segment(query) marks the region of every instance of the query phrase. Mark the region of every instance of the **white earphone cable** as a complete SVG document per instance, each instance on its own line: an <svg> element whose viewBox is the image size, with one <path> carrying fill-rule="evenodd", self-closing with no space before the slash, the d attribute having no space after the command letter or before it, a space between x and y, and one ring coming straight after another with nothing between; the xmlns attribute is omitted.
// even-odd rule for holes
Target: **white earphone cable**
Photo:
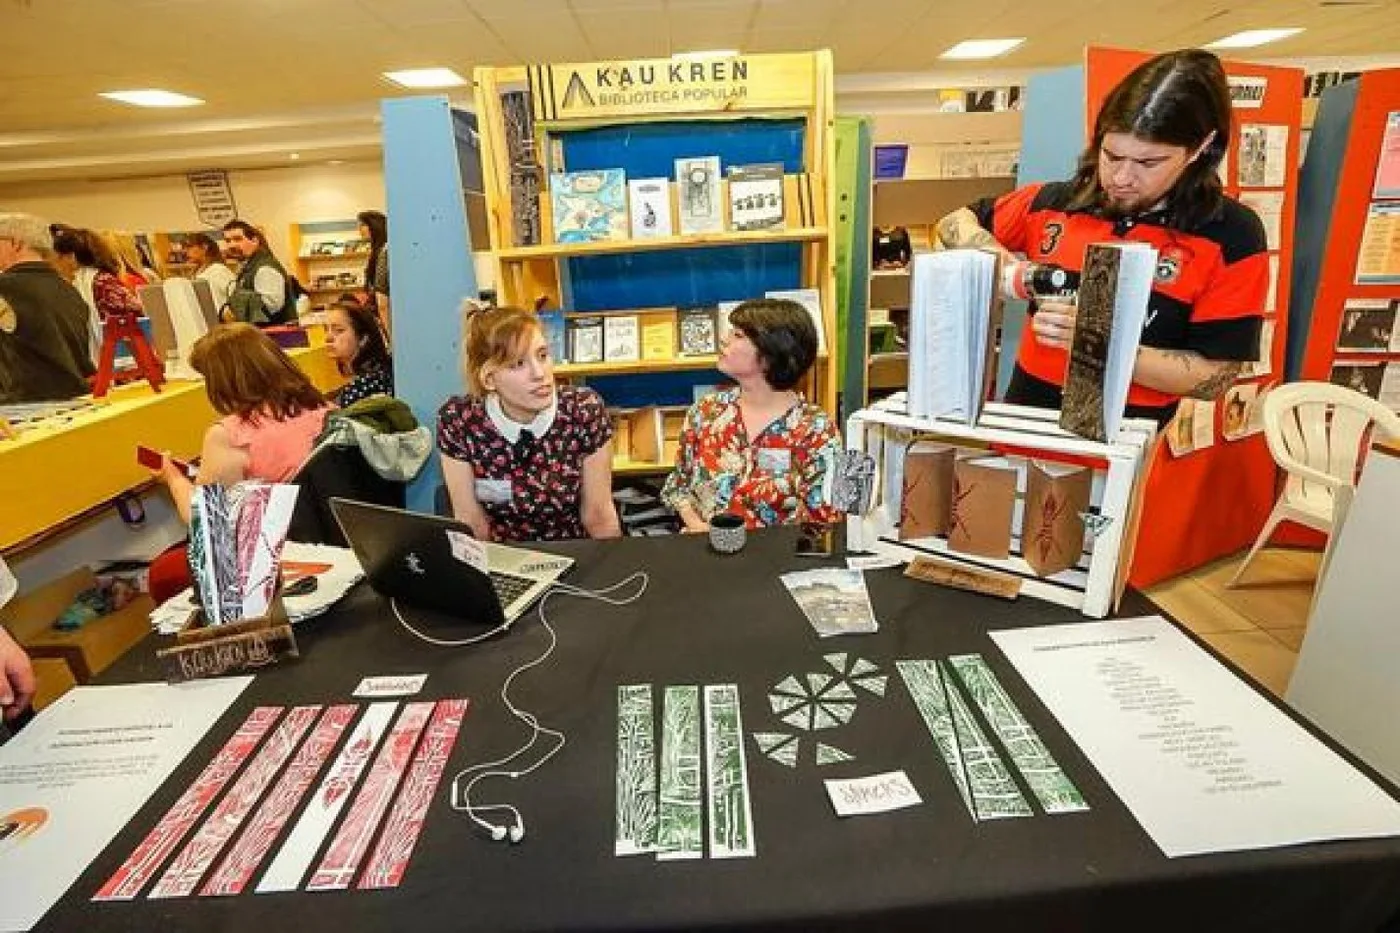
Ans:
<svg viewBox="0 0 1400 933"><path fill-rule="evenodd" d="M553 655L558 643L557 633L547 617L546 605L554 595L565 595L594 600L616 606L628 605L640 599L648 589L649 577L645 571L637 571L613 585L594 591L555 581L539 600L536 610L549 638L548 645L540 655L514 669L501 685L500 698L509 712L531 730L530 738L515 750L500 758L472 765L458 772L452 780L450 802L453 809L467 814L470 819L497 840L508 838L517 843L524 835L523 818L518 809L510 804L472 804L471 797L473 788L479 781L494 777L516 779L533 774L567 745L567 736L561 731L543 725L533 713L518 708L509 696L511 687L519 676L545 663ZM427 635L408 623L401 614L396 600L390 599L391 608L401 626L420 640L439 647L461 647L480 642L510 628L508 623L481 635L464 639L446 640ZM507 768L534 747L542 734L558 740L549 749L524 768ZM511 828L487 822L478 814L506 811L515 817ZM612 596L615 592L634 583L638 584L635 592L623 597Z"/></svg>

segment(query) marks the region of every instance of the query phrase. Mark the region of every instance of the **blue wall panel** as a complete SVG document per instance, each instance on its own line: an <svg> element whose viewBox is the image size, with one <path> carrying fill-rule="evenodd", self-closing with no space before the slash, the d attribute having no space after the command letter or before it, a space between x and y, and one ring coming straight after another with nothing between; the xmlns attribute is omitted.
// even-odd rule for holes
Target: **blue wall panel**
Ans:
<svg viewBox="0 0 1400 933"><path fill-rule="evenodd" d="M617 254L578 258L568 261L574 311L595 311L664 306L682 307L761 297L766 290L799 288L801 244L792 243L718 247L646 253Z"/></svg>
<svg viewBox="0 0 1400 933"><path fill-rule="evenodd" d="M386 199L390 230L389 252L393 279L392 321L396 395L408 403L421 423L434 427L437 409L447 397L464 391L460 373L461 301L476 292L453 113L445 97L385 99L382 104ZM408 490L408 507L431 513L442 474L435 456Z"/></svg>
<svg viewBox="0 0 1400 933"><path fill-rule="evenodd" d="M1017 185L1065 180L1073 176L1079 155L1085 144L1084 117L1086 104L1085 69L1080 65L1033 76L1028 84L1024 108L1021 151L1018 163ZM998 362L997 393L1003 395L1009 383L1026 320L1026 305L1025 301L1007 300L1004 309L1001 350Z"/></svg>

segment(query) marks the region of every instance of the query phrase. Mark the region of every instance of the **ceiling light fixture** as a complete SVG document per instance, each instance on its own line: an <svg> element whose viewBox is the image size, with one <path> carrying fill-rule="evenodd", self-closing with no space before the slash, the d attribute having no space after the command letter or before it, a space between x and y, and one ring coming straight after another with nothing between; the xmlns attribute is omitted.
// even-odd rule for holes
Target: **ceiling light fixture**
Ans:
<svg viewBox="0 0 1400 933"><path fill-rule="evenodd" d="M1299 27L1260 29L1243 31L1219 39L1207 44L1206 48L1251 48L1290 37L1304 31Z"/></svg>
<svg viewBox="0 0 1400 933"><path fill-rule="evenodd" d="M468 81L451 69L439 67L433 68L413 69L384 72L383 77L401 87L411 89L429 89L465 86Z"/></svg>
<svg viewBox="0 0 1400 933"><path fill-rule="evenodd" d="M1017 38L985 39L963 40L941 54L938 58L954 60L965 60L993 58L1004 54L1014 49L1026 41L1024 36Z"/></svg>
<svg viewBox="0 0 1400 933"><path fill-rule="evenodd" d="M296 161L300 159L300 154L297 152L290 152L288 158L293 161Z"/></svg>
<svg viewBox="0 0 1400 933"><path fill-rule="evenodd" d="M134 106L160 108L185 107L200 105L206 103L202 99L160 89L140 89L123 91L99 92L100 97Z"/></svg>
<svg viewBox="0 0 1400 933"><path fill-rule="evenodd" d="M708 50L677 52L672 53L671 58L679 60L698 60L731 58L738 57L740 53L735 49L718 49L716 50Z"/></svg>

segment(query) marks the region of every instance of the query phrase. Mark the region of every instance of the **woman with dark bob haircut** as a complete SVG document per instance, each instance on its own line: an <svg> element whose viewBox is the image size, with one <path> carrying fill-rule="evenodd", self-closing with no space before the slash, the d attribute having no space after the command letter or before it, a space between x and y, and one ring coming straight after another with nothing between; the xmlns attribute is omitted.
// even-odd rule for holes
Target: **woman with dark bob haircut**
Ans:
<svg viewBox="0 0 1400 933"><path fill-rule="evenodd" d="M743 302L730 314L731 333L723 340L717 367L738 385L702 398L688 411L675 465L661 497L679 515L687 532L705 532L713 515L727 513L742 517L749 528L795 523L831 524L839 515L824 500L825 480L843 446L839 433L821 407L806 403L796 389L818 356L818 332L806 308L790 300L764 299Z"/></svg>

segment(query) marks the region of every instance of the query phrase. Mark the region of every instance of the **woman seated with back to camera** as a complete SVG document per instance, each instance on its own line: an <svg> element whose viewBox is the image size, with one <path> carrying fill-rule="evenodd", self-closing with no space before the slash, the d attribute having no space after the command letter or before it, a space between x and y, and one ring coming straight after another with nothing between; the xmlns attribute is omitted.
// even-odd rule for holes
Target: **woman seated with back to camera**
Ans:
<svg viewBox="0 0 1400 933"><path fill-rule="evenodd" d="M437 435L445 479L455 517L469 525L477 539L497 542L618 537L622 530L611 496L612 427L601 398L590 388L556 385L548 345L535 314L514 307L466 311L465 332L465 373L469 395L450 398L440 409Z"/></svg>
<svg viewBox="0 0 1400 933"><path fill-rule="evenodd" d="M247 480L283 483L292 479L311 452L327 415L333 408L298 367L271 338L249 323L222 324L198 340L190 352L190 365L204 377L207 397L221 419L208 428L203 440L197 477L192 480L166 456L159 475L168 487L180 517L188 525L193 485L216 484L228 486ZM150 592L157 605L174 596L191 583L183 544L158 556L150 566Z"/></svg>
<svg viewBox="0 0 1400 933"><path fill-rule="evenodd" d="M190 352L190 365L204 377L207 397L221 419L208 428L203 439L198 476L193 482L167 459L161 472L181 515L187 522L192 484L231 485L248 479L282 483L291 479L311 452L332 405L272 339L249 323L222 324L198 340Z"/></svg>
<svg viewBox="0 0 1400 933"><path fill-rule="evenodd" d="M374 306L363 305L352 298L339 300L326 312L326 344L329 357L334 361L340 374L349 378L348 382L332 394L333 399L342 409L373 395L392 396L394 391L391 356Z"/></svg>
<svg viewBox="0 0 1400 933"><path fill-rule="evenodd" d="M743 302L730 315L731 332L722 342L717 368L737 382L737 387L706 395L689 409L680 440L676 466L663 488L662 500L679 514L686 532L707 532L711 517L725 513L741 516L749 528L789 524L833 524L840 516L824 499L825 478L842 449L841 437L824 410L806 402L794 389L810 369L818 353L818 334L805 307L790 300L764 299Z"/></svg>

